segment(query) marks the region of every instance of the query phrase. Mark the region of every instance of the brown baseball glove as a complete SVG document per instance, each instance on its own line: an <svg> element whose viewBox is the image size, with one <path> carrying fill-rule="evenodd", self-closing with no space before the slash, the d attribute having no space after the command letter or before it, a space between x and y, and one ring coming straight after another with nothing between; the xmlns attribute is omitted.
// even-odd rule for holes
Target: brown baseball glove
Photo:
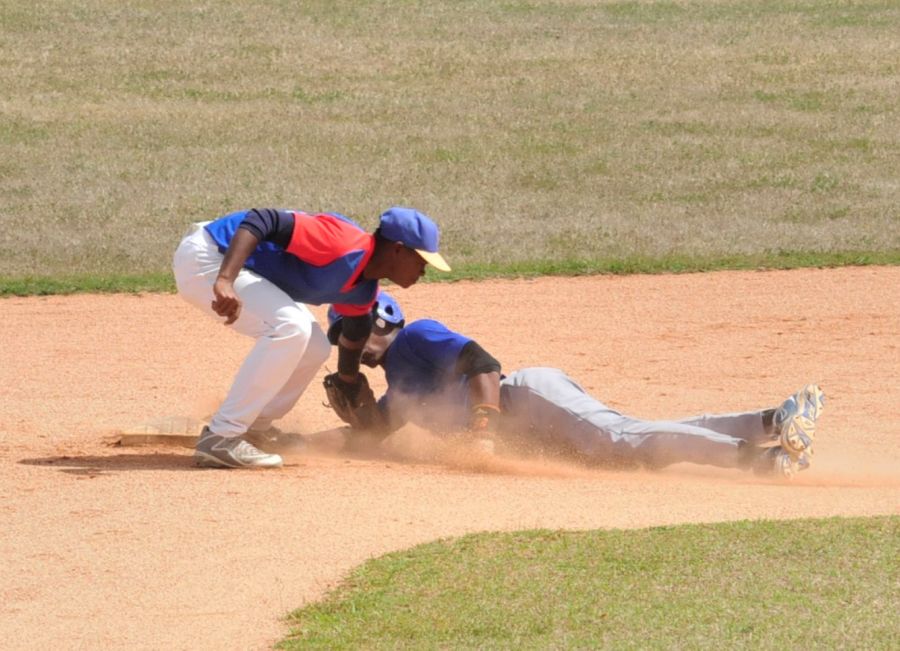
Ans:
<svg viewBox="0 0 900 651"><path fill-rule="evenodd" d="M360 372L357 383L348 383L340 379L338 373L333 373L326 376L323 381L324 386L329 405L341 420L348 424L355 430L381 430L384 426L383 417L377 405L374 394L365 376Z"/></svg>

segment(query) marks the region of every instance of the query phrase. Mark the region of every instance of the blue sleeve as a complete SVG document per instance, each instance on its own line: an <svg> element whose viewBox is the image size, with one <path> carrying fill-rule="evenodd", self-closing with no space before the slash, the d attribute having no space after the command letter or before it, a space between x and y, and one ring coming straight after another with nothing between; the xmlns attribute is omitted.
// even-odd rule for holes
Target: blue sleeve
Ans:
<svg viewBox="0 0 900 651"><path fill-rule="evenodd" d="M384 370L388 388L379 403L393 430L409 420L419 423L424 418L430 426L435 414L423 412L423 405L434 404L434 400L448 400L451 405L465 407L467 378L456 369L461 350L472 340L431 319L421 319L411 323L400 331L385 355Z"/></svg>
<svg viewBox="0 0 900 651"><path fill-rule="evenodd" d="M466 380L455 368L461 351L471 339L452 331L439 322L431 320L417 320L403 328L389 348L383 362L388 389L380 404L392 420L403 421L406 401L410 400L414 403L431 395L442 392L449 386L462 386Z"/></svg>

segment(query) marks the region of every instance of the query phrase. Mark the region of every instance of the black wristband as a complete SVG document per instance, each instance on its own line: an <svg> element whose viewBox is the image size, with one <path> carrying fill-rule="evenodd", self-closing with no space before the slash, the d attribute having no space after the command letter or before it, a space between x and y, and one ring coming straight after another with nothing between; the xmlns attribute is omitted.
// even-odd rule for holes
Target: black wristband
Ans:
<svg viewBox="0 0 900 651"><path fill-rule="evenodd" d="M339 346L338 349L338 361L337 365L339 374L346 376L355 376L359 373L360 365L361 349L355 350Z"/></svg>
<svg viewBox="0 0 900 651"><path fill-rule="evenodd" d="M372 330L372 316L370 312L364 315L351 317L344 316L341 320L341 334L349 341L357 342L368 338Z"/></svg>

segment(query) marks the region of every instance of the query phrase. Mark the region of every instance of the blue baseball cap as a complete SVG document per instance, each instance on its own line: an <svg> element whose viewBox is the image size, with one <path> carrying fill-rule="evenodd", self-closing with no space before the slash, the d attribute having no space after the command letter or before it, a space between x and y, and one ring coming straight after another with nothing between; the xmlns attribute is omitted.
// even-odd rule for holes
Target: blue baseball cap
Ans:
<svg viewBox="0 0 900 651"><path fill-rule="evenodd" d="M438 251L439 239L439 230L436 224L426 215L412 208L395 206L381 214L379 227L381 235L388 240L399 242L408 247L413 249L429 264L442 271L451 271L450 267Z"/></svg>

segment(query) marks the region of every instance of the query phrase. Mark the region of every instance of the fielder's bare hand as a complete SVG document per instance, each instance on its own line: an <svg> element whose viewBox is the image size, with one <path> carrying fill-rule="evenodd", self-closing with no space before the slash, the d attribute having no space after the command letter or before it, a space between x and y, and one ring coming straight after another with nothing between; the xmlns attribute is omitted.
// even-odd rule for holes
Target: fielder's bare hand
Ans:
<svg viewBox="0 0 900 651"><path fill-rule="evenodd" d="M211 305L214 312L220 316L226 317L225 325L229 325L235 322L240 314L242 303L234 289L234 283L248 258L258 245L261 240L249 231L244 229L238 229L231 241L221 263L218 275L213 287L214 299Z"/></svg>
<svg viewBox="0 0 900 651"><path fill-rule="evenodd" d="M224 324L229 325L235 322L240 314L242 304L234 289L233 282L226 278L220 276L216 280L213 286L213 292L215 297L211 304L213 311L218 315L226 318Z"/></svg>

